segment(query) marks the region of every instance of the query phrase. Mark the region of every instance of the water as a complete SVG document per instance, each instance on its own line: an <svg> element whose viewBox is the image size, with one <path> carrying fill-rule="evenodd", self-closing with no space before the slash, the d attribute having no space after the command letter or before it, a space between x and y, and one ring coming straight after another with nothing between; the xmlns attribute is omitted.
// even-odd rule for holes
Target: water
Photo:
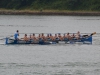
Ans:
<svg viewBox="0 0 100 75"><path fill-rule="evenodd" d="M82 44L67 44L49 45L3 45L3 40L0 40L0 74L3 75L99 75L100 73L100 16L41 16L23 15L0 15L0 39L4 38L7 36L13 35L17 29L20 31L20 37L22 37L25 35L22 33L28 33L26 34L30 35L30 33L67 33L67 32L74 33L78 31L79 31L82 33L88 33L97 32L97 34L93 36L93 43L92 45Z"/></svg>

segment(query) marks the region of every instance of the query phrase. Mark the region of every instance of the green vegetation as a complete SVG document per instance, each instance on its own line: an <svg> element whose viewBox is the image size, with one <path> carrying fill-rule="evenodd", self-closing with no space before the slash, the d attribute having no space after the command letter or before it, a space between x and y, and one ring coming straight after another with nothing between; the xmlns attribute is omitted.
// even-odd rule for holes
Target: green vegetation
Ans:
<svg viewBox="0 0 100 75"><path fill-rule="evenodd" d="M23 10L25 9L32 10L42 10L40 11L45 10L78 10L93 11L100 11L100 0L0 0L0 8L6 9L10 9L17 10L15 9L19 10Z"/></svg>

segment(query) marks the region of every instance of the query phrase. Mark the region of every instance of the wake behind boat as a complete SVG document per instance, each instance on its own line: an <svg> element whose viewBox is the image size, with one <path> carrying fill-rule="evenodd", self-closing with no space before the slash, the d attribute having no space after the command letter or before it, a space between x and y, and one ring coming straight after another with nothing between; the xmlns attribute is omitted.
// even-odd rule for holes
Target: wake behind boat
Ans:
<svg viewBox="0 0 100 75"><path fill-rule="evenodd" d="M32 38L31 34L29 39L28 39L26 34L25 33L25 38L21 39L13 39L6 37L5 42L6 45L13 44L36 44L43 45L56 44L62 43L67 44L74 44L78 43L87 44L92 44L92 36L95 34L97 33L95 32L89 35L85 34L87 35L82 35L81 37L77 36L78 37L74 37L74 34L73 37L70 37L68 32L68 34L64 34L63 38L59 32L58 37L56 33L55 36L52 36L52 34L47 34L47 36L44 36L43 32L41 35L39 34L38 38L37 36L36 38L34 34L33 33L33 38Z"/></svg>

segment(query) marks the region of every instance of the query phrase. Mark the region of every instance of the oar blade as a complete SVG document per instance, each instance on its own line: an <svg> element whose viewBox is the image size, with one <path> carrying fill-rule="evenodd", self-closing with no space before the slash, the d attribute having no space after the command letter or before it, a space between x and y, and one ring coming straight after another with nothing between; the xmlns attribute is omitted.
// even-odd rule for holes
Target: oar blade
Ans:
<svg viewBox="0 0 100 75"><path fill-rule="evenodd" d="M91 36L96 34L96 32L95 32L91 34Z"/></svg>
<svg viewBox="0 0 100 75"><path fill-rule="evenodd" d="M94 32L93 35L97 33L95 32Z"/></svg>

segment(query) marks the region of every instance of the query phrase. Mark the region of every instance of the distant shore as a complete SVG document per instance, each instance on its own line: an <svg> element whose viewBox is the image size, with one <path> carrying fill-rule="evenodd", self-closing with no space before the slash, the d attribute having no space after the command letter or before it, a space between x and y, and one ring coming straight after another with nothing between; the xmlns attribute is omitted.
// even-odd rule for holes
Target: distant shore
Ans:
<svg viewBox="0 0 100 75"><path fill-rule="evenodd" d="M66 15L71 16L100 16L100 12L98 11L72 11L60 10L62 11L58 10L0 10L0 15L64 15L68 16Z"/></svg>

